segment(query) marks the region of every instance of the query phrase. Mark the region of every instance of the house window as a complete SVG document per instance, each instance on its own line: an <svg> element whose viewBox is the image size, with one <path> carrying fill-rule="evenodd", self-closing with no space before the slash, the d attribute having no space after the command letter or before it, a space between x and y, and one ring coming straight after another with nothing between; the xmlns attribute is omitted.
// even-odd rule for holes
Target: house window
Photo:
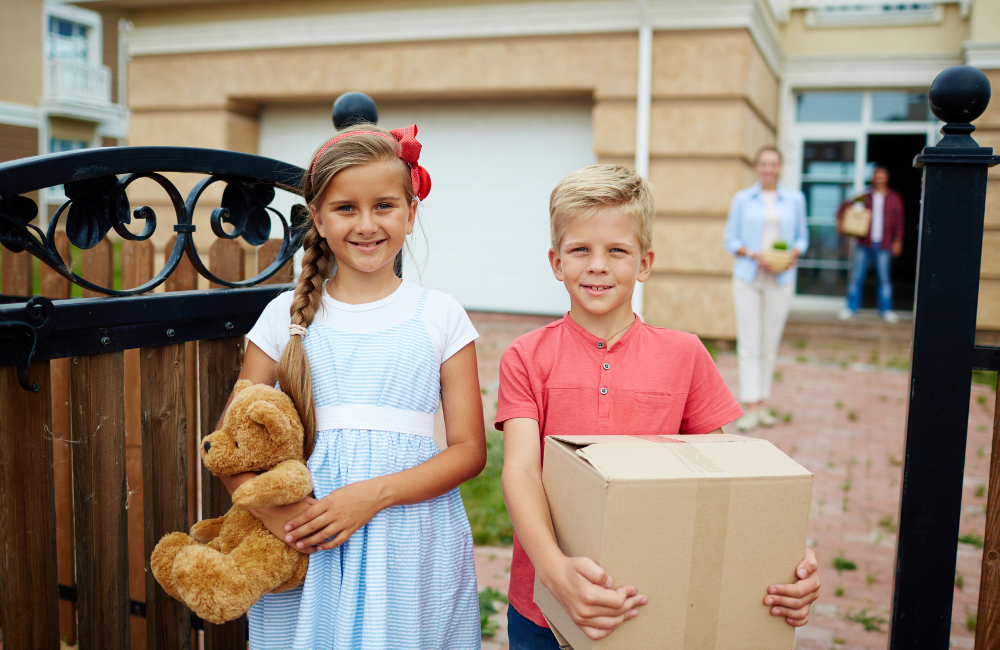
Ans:
<svg viewBox="0 0 1000 650"><path fill-rule="evenodd" d="M861 122L863 96L861 92L804 92L797 95L797 122Z"/></svg>
<svg viewBox="0 0 1000 650"><path fill-rule="evenodd" d="M898 92L872 92L872 121L876 122L893 121L902 121L917 122L932 121L936 119L929 110L928 98L926 93L919 93L896 91Z"/></svg>
<svg viewBox="0 0 1000 650"><path fill-rule="evenodd" d="M69 60L84 63L88 62L89 50L88 36L89 28L84 25L50 15L48 34L48 59Z"/></svg>
<svg viewBox="0 0 1000 650"><path fill-rule="evenodd" d="M89 142L82 140L78 140L54 138L50 138L50 152L53 153L69 151L88 148L90 144Z"/></svg>

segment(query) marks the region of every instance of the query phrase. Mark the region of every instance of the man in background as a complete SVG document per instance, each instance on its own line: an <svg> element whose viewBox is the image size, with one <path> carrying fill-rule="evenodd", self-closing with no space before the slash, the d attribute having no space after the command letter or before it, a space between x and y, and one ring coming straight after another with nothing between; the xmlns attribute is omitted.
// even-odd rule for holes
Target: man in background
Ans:
<svg viewBox="0 0 1000 650"><path fill-rule="evenodd" d="M877 166L873 173L869 191L856 199L844 202L838 209L837 216L838 233L842 234L841 225L844 212L854 201L861 200L871 213L869 232L858 240L852 265L848 288L847 303L838 316L839 320L851 320L861 305L864 284L870 262L874 262L878 277L877 300L879 314L888 323L898 323L898 317L892 310L891 258L899 257L902 251L905 209L902 196L889 187L889 171L883 166Z"/></svg>

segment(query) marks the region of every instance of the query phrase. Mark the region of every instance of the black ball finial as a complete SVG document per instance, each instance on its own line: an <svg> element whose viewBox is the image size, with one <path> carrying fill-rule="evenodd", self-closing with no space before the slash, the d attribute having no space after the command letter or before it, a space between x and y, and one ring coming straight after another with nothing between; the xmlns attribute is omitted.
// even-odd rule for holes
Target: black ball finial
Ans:
<svg viewBox="0 0 1000 650"><path fill-rule="evenodd" d="M366 122L377 125L378 113L374 100L366 94L359 92L350 92L342 95L334 102L332 112L333 124L337 130L361 122Z"/></svg>
<svg viewBox="0 0 1000 650"><path fill-rule="evenodd" d="M946 69L937 76L931 85L928 96L931 110L941 121L948 123L969 123L976 119L985 111L991 96L990 84L986 75L977 68L966 65L956 65Z"/></svg>

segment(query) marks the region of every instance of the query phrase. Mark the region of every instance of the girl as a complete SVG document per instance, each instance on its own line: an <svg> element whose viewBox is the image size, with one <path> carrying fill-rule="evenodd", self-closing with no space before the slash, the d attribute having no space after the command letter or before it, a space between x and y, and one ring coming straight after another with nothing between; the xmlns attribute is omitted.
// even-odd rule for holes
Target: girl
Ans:
<svg viewBox="0 0 1000 650"><path fill-rule="evenodd" d="M392 265L414 225L418 203L430 190L430 178L417 162L420 149L415 126L391 132L366 124L342 132L317 150L301 186L312 217L303 240L303 263L296 290L280 295L267 306L251 332L240 377L259 383L278 384L295 402L306 432L305 450L317 498L255 512L274 534L311 556L305 585L292 591L264 596L249 612L251 649L479 648L480 638L478 599L470 527L456 486L480 473L485 464L486 450L474 339L478 336L464 310L450 297L397 278ZM433 439L434 413L443 406L448 447L439 453ZM223 479L231 492L252 474Z"/></svg>
<svg viewBox="0 0 1000 650"><path fill-rule="evenodd" d="M768 146L759 150L753 162L759 181L751 187L737 192L732 201L725 230L724 246L736 259L733 269L733 291L737 330L740 399L745 405L745 413L736 422L737 428L745 433L761 425L769 427L775 425L774 417L763 402L769 398L776 357L794 291L795 263L808 248L809 238L805 212L805 200L802 193L779 187L777 182L781 169L781 155L774 147ZM791 267L776 273L760 253L770 249L777 240L784 240L792 256Z"/></svg>

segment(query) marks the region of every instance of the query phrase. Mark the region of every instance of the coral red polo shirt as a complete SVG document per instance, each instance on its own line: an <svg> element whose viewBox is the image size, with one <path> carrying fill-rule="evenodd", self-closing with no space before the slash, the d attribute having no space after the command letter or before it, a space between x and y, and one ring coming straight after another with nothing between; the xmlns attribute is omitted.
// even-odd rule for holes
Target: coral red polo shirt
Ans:
<svg viewBox="0 0 1000 650"><path fill-rule="evenodd" d="M506 419L529 418L539 422L540 444L547 435L665 435L709 433L739 417L743 412L722 379L710 355L696 335L650 326L638 320L611 348L567 316L516 339L502 355L496 428L501 430ZM534 568L515 534L508 599L519 613L541 626L548 626L533 600Z"/></svg>

